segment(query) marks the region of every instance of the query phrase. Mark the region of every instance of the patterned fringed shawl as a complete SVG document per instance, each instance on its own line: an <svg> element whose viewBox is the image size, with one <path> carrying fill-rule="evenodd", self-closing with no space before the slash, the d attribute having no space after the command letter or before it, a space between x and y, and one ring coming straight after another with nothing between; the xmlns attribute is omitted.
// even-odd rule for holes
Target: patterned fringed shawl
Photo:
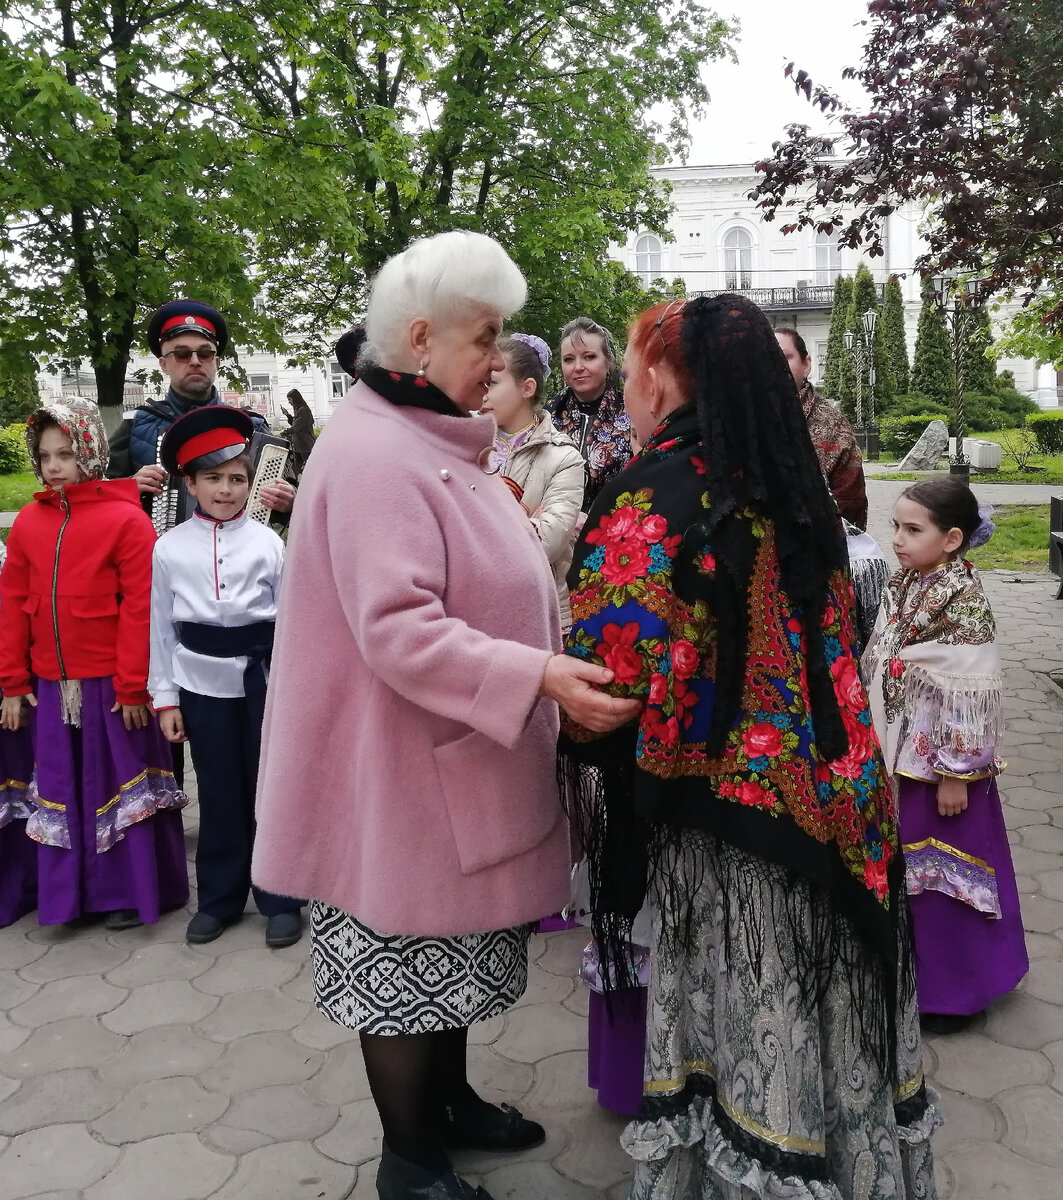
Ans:
<svg viewBox="0 0 1063 1200"><path fill-rule="evenodd" d="M900 570L892 576L885 591L876 627L862 661L876 731L883 743L888 770L893 771L915 719L931 744L961 755L997 744L1003 729L1002 684L992 609L972 565L959 559L923 577L914 570Z"/></svg>
<svg viewBox="0 0 1063 1200"><path fill-rule="evenodd" d="M809 696L807 636L802 615L792 607L782 585L773 524L747 512L752 557L748 600L750 620L739 711L719 753L707 747L716 691L719 625L713 607L718 570L713 546L691 537L711 499L705 494L699 430L692 410L680 410L656 433L622 475L604 488L580 537L569 576L574 623L566 641L567 652L612 669L615 693L642 698L646 703L638 723L601 738L568 721L563 724L559 768L562 787L588 859L595 936L603 962L625 968L625 940L649 885L674 888L674 861L685 829L702 829L758 860L778 863L812 882L823 900L815 946L801 946L808 956L801 983L812 998L841 952L840 924L853 928L882 965L879 994L863 998L877 1059L888 1062L896 987L908 978L908 963L898 963L897 911L903 903L903 870L892 798L853 653L852 586L839 572L822 619L823 649L848 741L848 752L832 762L820 757ZM795 943L803 943L799 917L789 911L745 914L745 936L757 938L757 920L792 923Z"/></svg>

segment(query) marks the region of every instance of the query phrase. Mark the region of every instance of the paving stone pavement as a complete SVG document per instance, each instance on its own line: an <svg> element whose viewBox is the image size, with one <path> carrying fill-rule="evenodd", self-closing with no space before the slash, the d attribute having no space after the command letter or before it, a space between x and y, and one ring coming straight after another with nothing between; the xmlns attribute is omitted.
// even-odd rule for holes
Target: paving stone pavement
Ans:
<svg viewBox="0 0 1063 1200"><path fill-rule="evenodd" d="M187 912L168 914L157 926L118 933L36 926L32 915L0 933L0 1200L372 1200L380 1137L355 1037L314 1011L306 943L275 952L263 946L263 918L251 914L209 946L189 947L183 941ZM1029 940L1031 971L1016 993L999 1001L965 1034L926 1039L926 1069L942 1097L947 1124L936 1140L940 1200L1063 1200L1063 695L1047 674L1063 670L1063 602L1054 602L1054 578L1001 572L986 577L1000 628L1009 728L1003 752L1010 765L1002 783ZM508 1014L471 1030L471 1081L489 1097L517 1104L549 1130L545 1145L519 1157L464 1155L458 1166L499 1200L619 1200L627 1194L628 1163L617 1142L623 1122L598 1108L586 1086L586 994L575 973L584 935L579 931L533 937L529 992ZM888 545L887 521L897 484L871 481L872 527ZM186 821L189 850L195 846L195 807Z"/></svg>

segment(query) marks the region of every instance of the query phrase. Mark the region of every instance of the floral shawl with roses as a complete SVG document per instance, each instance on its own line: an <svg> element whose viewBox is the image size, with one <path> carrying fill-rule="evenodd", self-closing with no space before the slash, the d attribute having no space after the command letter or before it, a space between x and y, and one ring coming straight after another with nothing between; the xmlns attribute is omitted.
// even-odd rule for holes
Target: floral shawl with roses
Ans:
<svg viewBox="0 0 1063 1200"><path fill-rule="evenodd" d="M896 967L898 902L903 884L893 804L863 685L853 656L852 587L847 575L836 575L822 621L824 651L849 744L844 756L828 763L817 752L807 677L807 648L802 614L791 605L782 585L773 524L752 512L741 513L752 529L753 560L748 595L750 626L740 708L719 753L706 749L716 687L718 625L712 608L717 565L712 544L691 544L687 531L705 529L700 519L713 500L705 492L697 416L691 404L671 415L619 478L605 488L587 519L568 576L574 617L565 652L612 669L615 681L609 691L646 700L639 722L602 738L566 720L562 729L560 776L588 859L600 952L619 955L625 923L641 905L649 878L667 887L668 851L683 829L702 829L758 858L779 863L819 886L832 912L841 914Z"/></svg>
<svg viewBox="0 0 1063 1200"><path fill-rule="evenodd" d="M995 748L1003 730L1002 684L993 612L972 564L957 560L925 575L913 570L898 570L888 581L874 631L862 660L875 725L890 772L931 780L942 774L974 779L996 772Z"/></svg>

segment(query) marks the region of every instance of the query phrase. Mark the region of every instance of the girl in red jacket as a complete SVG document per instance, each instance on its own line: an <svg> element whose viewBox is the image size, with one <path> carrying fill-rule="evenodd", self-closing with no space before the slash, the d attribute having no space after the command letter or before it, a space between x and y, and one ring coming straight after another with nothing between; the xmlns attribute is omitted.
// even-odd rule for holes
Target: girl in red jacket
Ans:
<svg viewBox="0 0 1063 1200"><path fill-rule="evenodd" d="M91 914L106 914L107 928L120 929L157 921L160 910L183 905L189 895L180 809L187 801L173 780L169 749L147 704L151 556L156 535L132 480L106 481L107 441L97 406L80 398L38 410L27 421L27 443L35 471L46 487L18 514L7 542L8 559L0 581L0 687L3 691L0 725L16 730L25 704L32 706L35 778L30 790L27 832L38 846L38 911L41 924L77 921Z"/></svg>

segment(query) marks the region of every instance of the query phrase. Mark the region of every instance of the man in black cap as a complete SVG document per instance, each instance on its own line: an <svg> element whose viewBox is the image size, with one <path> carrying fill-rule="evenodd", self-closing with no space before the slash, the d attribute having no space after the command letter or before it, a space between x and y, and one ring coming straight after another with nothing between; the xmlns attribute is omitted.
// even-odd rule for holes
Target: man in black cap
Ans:
<svg viewBox="0 0 1063 1200"><path fill-rule="evenodd" d="M160 368L171 382L163 401L142 406L111 440L111 477L133 476L143 497L158 496L167 480L167 472L157 464L158 440L175 421L196 408L223 403L215 387L218 360L228 346L228 329L224 316L210 305L184 298L160 306L148 321L147 345L158 358ZM264 487L259 495L266 507L280 513L289 513L296 492L292 485L282 480ZM255 423L261 427L263 418L255 416Z"/></svg>

